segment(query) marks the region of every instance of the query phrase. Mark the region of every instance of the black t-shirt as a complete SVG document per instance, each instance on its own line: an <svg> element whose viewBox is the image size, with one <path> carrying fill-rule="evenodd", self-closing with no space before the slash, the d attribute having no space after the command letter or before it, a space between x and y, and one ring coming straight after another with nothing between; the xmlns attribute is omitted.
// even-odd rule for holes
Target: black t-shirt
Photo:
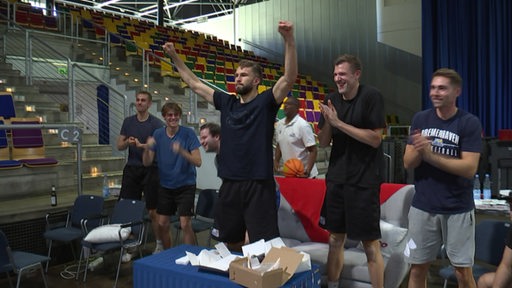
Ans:
<svg viewBox="0 0 512 288"><path fill-rule="evenodd" d="M164 122L156 117L150 114L147 120L141 122L137 119L137 115L133 115L126 118L124 120L121 128L120 135L123 135L127 137L134 137L138 139L140 143L144 144L149 136L152 136L154 131L159 128L165 126ZM134 166L143 166L142 160L143 148L138 148L133 145L129 145L128 148L129 149L127 165Z"/></svg>
<svg viewBox="0 0 512 288"><path fill-rule="evenodd" d="M216 109L221 112L221 133L222 145L220 146L218 174L220 178L234 180L252 180L273 179L273 154L272 141L274 133L274 125L275 119L280 103L276 103L272 90L269 89L258 95L251 101L247 103L241 103L239 99L232 95L220 92L214 92L214 102Z"/></svg>
<svg viewBox="0 0 512 288"><path fill-rule="evenodd" d="M383 180L383 162L384 164L382 144L377 149L356 140L338 129L333 128L332 133L332 147L329 165L326 180L338 183L342 183L355 185L363 187L374 187L380 185ZM385 128L384 102L381 93L373 87L360 84L356 97L350 100L343 100L343 96L336 92L328 94L324 100L325 105L329 99L334 106L340 119L346 123L358 128L371 129ZM322 115L319 124L320 130L326 122Z"/></svg>

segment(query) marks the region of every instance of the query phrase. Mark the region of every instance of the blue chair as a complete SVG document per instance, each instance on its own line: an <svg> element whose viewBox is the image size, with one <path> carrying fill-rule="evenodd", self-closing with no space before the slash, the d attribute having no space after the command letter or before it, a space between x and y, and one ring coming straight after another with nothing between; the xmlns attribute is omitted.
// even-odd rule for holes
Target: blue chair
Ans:
<svg viewBox="0 0 512 288"><path fill-rule="evenodd" d="M484 220L477 224L475 230L475 263L473 266L473 275L476 281L477 281L480 276L488 272L493 272L499 264L502 258L505 244L505 240L509 232L511 224L507 221L493 220ZM439 274L444 280L443 288L447 288L448 282L457 282L454 269L451 265L440 269Z"/></svg>
<svg viewBox="0 0 512 288"><path fill-rule="evenodd" d="M197 242L197 233L208 230L211 230L213 226L214 212L214 208L216 204L218 197L218 191L214 189L204 189L200 191L196 205L195 215L192 219L191 225L196 237L196 244ZM179 236L181 231L181 227L179 219L173 224L176 230L175 243L178 243ZM211 245L211 232L208 238L208 247L212 246Z"/></svg>
<svg viewBox="0 0 512 288"><path fill-rule="evenodd" d="M3 231L0 230L0 272L5 272L9 280L9 283L12 288L12 285L9 273L13 272L18 275L17 280L16 288L19 288L20 284L21 276L25 271L30 271L36 268L41 270L41 275L43 279L44 286L48 288L45 274L43 270L42 262L47 262L51 259L45 256L21 251L13 251L10 247L6 236Z"/></svg>
<svg viewBox="0 0 512 288"><path fill-rule="evenodd" d="M95 220L88 221L88 229L92 229L100 224L101 219L96 217L102 213L104 202L104 198L99 196L91 195L81 195L76 198L73 206L67 213L65 225L60 227L55 227L51 230L52 224L50 220L55 217L57 213L48 213L46 216L46 222L47 230L43 235L45 239L49 240L48 247L48 257L50 257L52 248L53 241L57 241L70 243L72 248L74 258L76 259L75 255L73 242L74 240L81 239L86 235L82 228L82 223L85 219L96 216ZM46 273L48 269L48 261L45 269Z"/></svg>
<svg viewBox="0 0 512 288"><path fill-rule="evenodd" d="M138 248L139 256L142 258L141 244L144 233L144 216L145 204L143 201L126 199L120 199L116 204L113 210L108 224L121 224L117 229L117 233L112 237L106 233L103 238L109 238L102 241L88 241L87 235L81 243L82 247L76 275L76 279L78 279L82 259L85 258L85 267L89 266L89 260L91 255L91 251L107 252L120 251L114 286L116 288L123 254L127 248ZM132 228L130 237L123 239L121 230L128 227ZM90 234L101 229L104 225L96 228L89 232ZM87 268L84 272L83 282L86 282L87 273ZM90 220L83 221L84 229Z"/></svg>

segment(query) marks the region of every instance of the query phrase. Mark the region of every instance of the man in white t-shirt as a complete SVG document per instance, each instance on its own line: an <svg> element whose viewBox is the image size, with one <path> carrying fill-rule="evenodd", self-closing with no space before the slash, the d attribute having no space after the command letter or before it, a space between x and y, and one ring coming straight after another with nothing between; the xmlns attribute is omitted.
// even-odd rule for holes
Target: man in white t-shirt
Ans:
<svg viewBox="0 0 512 288"><path fill-rule="evenodd" d="M298 115L299 107L299 101L294 97L289 96L284 103L284 112L286 117L278 121L275 132L275 139L277 143L275 151L274 164L275 171L280 171L280 160L283 159L283 163L292 158L297 158L301 160L304 166L304 174L300 177L309 178L314 178L319 174L316 165L317 149L315 137L311 126L308 122Z"/></svg>

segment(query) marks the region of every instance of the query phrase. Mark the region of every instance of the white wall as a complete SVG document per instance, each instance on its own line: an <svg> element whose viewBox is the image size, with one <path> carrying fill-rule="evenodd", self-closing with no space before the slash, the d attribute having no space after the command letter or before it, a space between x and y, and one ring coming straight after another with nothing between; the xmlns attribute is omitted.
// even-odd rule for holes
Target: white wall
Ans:
<svg viewBox="0 0 512 288"><path fill-rule="evenodd" d="M416 112L421 110L422 94L421 27L421 0L359 0L355 1L327 0L270 0L242 7L236 11L236 37L267 49L263 50L249 44L236 43L244 49L254 51L257 55L268 58L272 62L282 63L283 41L277 30L277 22L282 19L291 20L294 24L300 73L308 75L333 87L332 74L332 63L337 56L344 53L357 55L363 63L363 74L360 82L377 87L384 96L386 114L395 114L399 116L401 124L408 124ZM229 41L235 36L229 34L232 29L233 16L228 16L222 27L217 27L212 19L205 23L196 24L195 28L212 34ZM382 24L378 34L378 17ZM382 6L379 13L377 5ZM405 18L398 22L397 18Z"/></svg>
<svg viewBox="0 0 512 288"><path fill-rule="evenodd" d="M422 53L421 44L422 46L421 29L421 0L377 0L377 33L378 41L385 44L405 51L421 57Z"/></svg>
<svg viewBox="0 0 512 288"><path fill-rule="evenodd" d="M202 146L200 149L201 155L202 163L201 167L197 168L197 189L219 189L222 182L220 178L217 175L217 169L214 163L215 153L206 153Z"/></svg>
<svg viewBox="0 0 512 288"><path fill-rule="evenodd" d="M216 36L220 39L226 40L230 41L230 43L234 44L234 30L233 15L222 16L211 19L210 18L207 22L199 23L196 22L188 24L184 24L182 27L186 29L197 31Z"/></svg>

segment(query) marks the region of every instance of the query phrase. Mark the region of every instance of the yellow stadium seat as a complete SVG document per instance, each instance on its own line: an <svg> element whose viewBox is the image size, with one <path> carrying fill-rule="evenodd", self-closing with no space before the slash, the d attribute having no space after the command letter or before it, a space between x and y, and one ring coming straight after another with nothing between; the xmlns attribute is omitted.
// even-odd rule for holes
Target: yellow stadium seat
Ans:
<svg viewBox="0 0 512 288"><path fill-rule="evenodd" d="M171 61L169 58L166 58L162 59L166 61L160 61L161 76L163 77L163 76L180 77L178 73L175 71L174 70L171 64L170 65Z"/></svg>
<svg viewBox="0 0 512 288"><path fill-rule="evenodd" d="M183 54L178 54L179 58L185 62L186 60L187 62L187 56Z"/></svg>
<svg viewBox="0 0 512 288"><path fill-rule="evenodd" d="M207 63L205 57L198 56L196 62L197 63L204 64L206 65Z"/></svg>
<svg viewBox="0 0 512 288"><path fill-rule="evenodd" d="M313 100L314 109L315 111L319 111L320 109L320 101L316 99Z"/></svg>
<svg viewBox="0 0 512 288"><path fill-rule="evenodd" d="M86 9L83 9L79 12L81 13L81 17L85 19L92 19L92 17L90 13L90 10Z"/></svg>

